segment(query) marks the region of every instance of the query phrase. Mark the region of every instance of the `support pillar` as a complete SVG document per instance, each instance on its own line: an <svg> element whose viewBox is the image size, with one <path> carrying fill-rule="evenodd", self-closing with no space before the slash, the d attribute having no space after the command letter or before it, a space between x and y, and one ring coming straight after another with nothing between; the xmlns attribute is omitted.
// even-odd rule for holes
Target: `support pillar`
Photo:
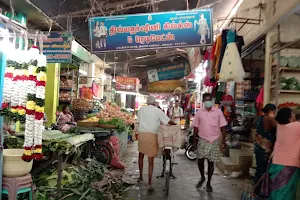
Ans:
<svg viewBox="0 0 300 200"><path fill-rule="evenodd" d="M47 116L48 120L47 126L48 124L48 126L56 122L56 114L57 108L59 104L59 76L60 64L58 63L49 63L51 64L47 64L47 82L45 90L45 112Z"/></svg>
<svg viewBox="0 0 300 200"><path fill-rule="evenodd" d="M100 81L99 88L98 97L99 99L103 99L104 93L105 76L105 70L104 68L100 68Z"/></svg>
<svg viewBox="0 0 300 200"><path fill-rule="evenodd" d="M95 73L95 63L90 63L88 66L88 72L87 70L88 75L86 76L90 77L94 77ZM94 78L88 78L87 81L87 86L90 87L92 86L92 81L93 83Z"/></svg>
<svg viewBox="0 0 300 200"><path fill-rule="evenodd" d="M4 77L6 65L6 58L4 54L5 53L0 52L0 99L1 105L2 107L3 95ZM4 140L3 123L3 116L0 116L0 152L0 185L2 185L2 179L3 173L2 175L3 167L3 144ZM2 187L0 187L0 194L2 194ZM2 199L0 195L0 200Z"/></svg>

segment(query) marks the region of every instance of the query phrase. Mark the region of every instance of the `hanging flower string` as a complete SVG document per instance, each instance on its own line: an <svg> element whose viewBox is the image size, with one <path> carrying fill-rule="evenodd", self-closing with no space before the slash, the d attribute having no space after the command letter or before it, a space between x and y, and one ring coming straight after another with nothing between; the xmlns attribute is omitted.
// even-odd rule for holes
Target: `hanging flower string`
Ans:
<svg viewBox="0 0 300 200"><path fill-rule="evenodd" d="M10 112L10 106L12 94L12 90L14 82L13 83L14 66L13 61L9 60L7 62L7 66L5 72L4 79L3 96L3 100L1 108L1 115L8 116Z"/></svg>
<svg viewBox="0 0 300 200"><path fill-rule="evenodd" d="M29 62L28 73L28 79L26 83L27 91L26 113L26 115L25 134L24 143L24 152L22 158L25 161L29 162L34 158L32 154L32 150L34 138L35 126L35 113L36 101L35 103L36 97L36 78L37 60L32 60Z"/></svg>
<svg viewBox="0 0 300 200"><path fill-rule="evenodd" d="M38 61L37 73L36 88L36 96L35 117L35 122L34 127L35 125L34 138L34 157L36 160L40 160L43 158L42 149L42 137L44 129L45 129L44 124L44 116L45 96L45 87L47 78L46 75L46 57L42 55L40 55L40 57Z"/></svg>

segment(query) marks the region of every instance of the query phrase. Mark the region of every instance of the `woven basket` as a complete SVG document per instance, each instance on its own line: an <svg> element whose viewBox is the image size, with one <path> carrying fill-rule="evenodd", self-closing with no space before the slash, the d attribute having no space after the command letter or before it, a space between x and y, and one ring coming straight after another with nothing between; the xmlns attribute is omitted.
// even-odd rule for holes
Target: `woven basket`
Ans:
<svg viewBox="0 0 300 200"><path fill-rule="evenodd" d="M80 127L99 127L99 126L98 122L80 122L80 121L76 124Z"/></svg>
<svg viewBox="0 0 300 200"><path fill-rule="evenodd" d="M114 125L100 124L99 123L98 127L106 129L117 129L118 127Z"/></svg>

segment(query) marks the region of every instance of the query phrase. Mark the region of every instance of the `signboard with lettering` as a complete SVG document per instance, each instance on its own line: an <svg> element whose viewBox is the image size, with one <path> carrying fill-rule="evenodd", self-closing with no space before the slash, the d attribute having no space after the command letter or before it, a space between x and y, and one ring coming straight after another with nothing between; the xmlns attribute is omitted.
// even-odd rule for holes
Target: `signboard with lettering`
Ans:
<svg viewBox="0 0 300 200"><path fill-rule="evenodd" d="M151 13L131 15L108 16L102 17L95 17L89 18L89 27L91 47L92 52L122 51L148 49L183 47L202 46L212 45L213 41L212 13L212 9L204 9L200 10L178 11L171 12Z"/></svg>
<svg viewBox="0 0 300 200"><path fill-rule="evenodd" d="M140 91L139 90L139 86L140 82L138 78L129 77L125 77L117 76L116 79L116 90L136 92Z"/></svg>
<svg viewBox="0 0 300 200"><path fill-rule="evenodd" d="M178 79L182 78L190 73L190 67L188 63L187 62L183 62L181 63L176 63L162 66L157 69L152 69L147 71L148 77L149 82L155 82L165 80L171 80Z"/></svg>
<svg viewBox="0 0 300 200"><path fill-rule="evenodd" d="M181 86L181 81L179 80L164 80L166 81L161 81L150 83L147 86L147 90L148 92L159 93L173 93L176 88Z"/></svg>
<svg viewBox="0 0 300 200"><path fill-rule="evenodd" d="M71 63L72 59L72 55L71 48L73 38L71 32L50 32L50 36L46 37L48 38L43 38L43 53L46 55L48 64L49 63Z"/></svg>

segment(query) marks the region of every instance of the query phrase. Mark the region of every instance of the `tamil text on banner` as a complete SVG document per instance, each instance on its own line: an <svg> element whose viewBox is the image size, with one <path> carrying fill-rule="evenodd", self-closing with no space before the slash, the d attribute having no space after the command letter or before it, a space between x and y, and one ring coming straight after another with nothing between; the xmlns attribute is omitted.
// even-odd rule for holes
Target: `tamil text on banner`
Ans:
<svg viewBox="0 0 300 200"><path fill-rule="evenodd" d="M181 86L181 81L179 80L164 80L166 81L162 81L150 83L147 86L147 90L148 92L161 93L173 93L173 92L176 88Z"/></svg>
<svg viewBox="0 0 300 200"><path fill-rule="evenodd" d="M185 62L181 62L183 63L176 63L162 66L157 69L152 69L147 71L148 77L149 82L155 82L165 80L171 80L178 79L182 78L190 73L191 70L190 69L189 63Z"/></svg>
<svg viewBox="0 0 300 200"><path fill-rule="evenodd" d="M43 38L43 53L46 55L48 64L49 63L71 63L72 59L72 55L71 48L73 38L71 32L50 32L50 34L47 38Z"/></svg>
<svg viewBox="0 0 300 200"><path fill-rule="evenodd" d="M116 79L116 90L123 91L125 91L138 92L139 88L139 86L140 82L138 78L129 77L125 77L117 76Z"/></svg>
<svg viewBox="0 0 300 200"><path fill-rule="evenodd" d="M89 18L89 27L91 47L92 52L121 51L164 48L185 47L201 46L212 45L213 41L212 14L212 9L204 9L202 10L180 11L156 13L152 13L131 15L110 16L104 17L95 17Z"/></svg>

